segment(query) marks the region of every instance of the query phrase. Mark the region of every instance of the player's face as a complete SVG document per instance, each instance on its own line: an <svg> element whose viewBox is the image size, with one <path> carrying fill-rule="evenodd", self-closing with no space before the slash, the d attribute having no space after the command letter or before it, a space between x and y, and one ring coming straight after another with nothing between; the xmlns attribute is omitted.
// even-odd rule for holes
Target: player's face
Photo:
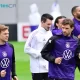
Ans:
<svg viewBox="0 0 80 80"><path fill-rule="evenodd" d="M2 31L1 30L0 36L0 40L4 42L8 41L9 36L9 32L7 28L6 30Z"/></svg>
<svg viewBox="0 0 80 80"><path fill-rule="evenodd" d="M62 25L62 31L64 36L70 36L73 30L73 26L71 29L70 25Z"/></svg>
<svg viewBox="0 0 80 80"><path fill-rule="evenodd" d="M62 21L66 18L62 18L57 21L59 22L55 24L57 25L59 29L62 27Z"/></svg>
<svg viewBox="0 0 80 80"><path fill-rule="evenodd" d="M47 19L45 23L44 22L42 23L44 28L45 28L46 31L49 31L52 24L52 20L48 19Z"/></svg>
<svg viewBox="0 0 80 80"><path fill-rule="evenodd" d="M75 12L75 16L79 19L80 19L80 7L77 7Z"/></svg>

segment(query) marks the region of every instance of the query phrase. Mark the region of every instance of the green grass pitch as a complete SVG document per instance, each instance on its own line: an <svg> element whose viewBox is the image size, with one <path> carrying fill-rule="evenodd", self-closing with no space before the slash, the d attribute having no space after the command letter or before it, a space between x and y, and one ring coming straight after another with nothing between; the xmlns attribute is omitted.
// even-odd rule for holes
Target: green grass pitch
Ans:
<svg viewBox="0 0 80 80"><path fill-rule="evenodd" d="M26 43L22 42L9 42L13 44L15 49L16 63L16 67L17 75L19 79L20 80L32 80L31 77L30 69L29 60L29 56L28 55L24 53L24 44ZM75 80L80 80L80 73L77 69L75 75Z"/></svg>

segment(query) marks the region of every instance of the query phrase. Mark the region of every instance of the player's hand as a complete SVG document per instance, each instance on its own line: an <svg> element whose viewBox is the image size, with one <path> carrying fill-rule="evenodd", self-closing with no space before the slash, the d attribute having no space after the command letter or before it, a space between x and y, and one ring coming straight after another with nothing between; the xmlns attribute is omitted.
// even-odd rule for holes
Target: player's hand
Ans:
<svg viewBox="0 0 80 80"><path fill-rule="evenodd" d="M62 58L63 57L57 57L59 58L55 58L55 63L57 64L61 64Z"/></svg>
<svg viewBox="0 0 80 80"><path fill-rule="evenodd" d="M78 56L80 60L80 52L78 55Z"/></svg>
<svg viewBox="0 0 80 80"><path fill-rule="evenodd" d="M79 40L80 39L80 35L78 35Z"/></svg>
<svg viewBox="0 0 80 80"><path fill-rule="evenodd" d="M6 73L6 70L2 70L0 73L1 78L2 77L5 77Z"/></svg>
<svg viewBox="0 0 80 80"><path fill-rule="evenodd" d="M17 75L16 77L15 75L13 80L18 80Z"/></svg>

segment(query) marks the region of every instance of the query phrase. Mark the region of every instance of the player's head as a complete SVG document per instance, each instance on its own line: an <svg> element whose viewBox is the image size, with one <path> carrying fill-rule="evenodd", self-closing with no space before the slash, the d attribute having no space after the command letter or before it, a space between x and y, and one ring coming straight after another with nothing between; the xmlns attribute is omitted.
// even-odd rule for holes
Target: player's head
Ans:
<svg viewBox="0 0 80 80"><path fill-rule="evenodd" d="M80 6L74 6L71 11L73 16L77 19L80 19Z"/></svg>
<svg viewBox="0 0 80 80"><path fill-rule="evenodd" d="M62 22L66 17L64 16L59 16L55 19L54 26L56 28L61 28Z"/></svg>
<svg viewBox="0 0 80 80"><path fill-rule="evenodd" d="M63 20L62 25L62 31L64 36L70 36L74 28L74 23L71 19L67 19L67 18Z"/></svg>
<svg viewBox="0 0 80 80"><path fill-rule="evenodd" d="M41 17L41 26L44 28L46 28L44 29L48 31L50 28L51 27L53 18L50 14L46 13L45 15L44 13Z"/></svg>
<svg viewBox="0 0 80 80"><path fill-rule="evenodd" d="M0 40L1 42L5 42L8 41L9 35L9 30L8 26L2 25L0 25Z"/></svg>

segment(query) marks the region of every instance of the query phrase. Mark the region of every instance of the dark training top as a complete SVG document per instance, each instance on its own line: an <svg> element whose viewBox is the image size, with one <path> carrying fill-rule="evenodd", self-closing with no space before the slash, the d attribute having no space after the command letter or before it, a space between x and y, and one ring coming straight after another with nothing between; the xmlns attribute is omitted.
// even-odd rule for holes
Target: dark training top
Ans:
<svg viewBox="0 0 80 80"><path fill-rule="evenodd" d="M49 72L48 76L51 78L66 79L70 79L74 80L74 76L76 67L76 62L77 62L75 57L79 54L77 53L80 53L80 43L78 39L76 37L72 36L68 37L61 35L57 36L54 36L50 38L44 47L41 52L43 58L49 61ZM62 61L61 64L57 64L54 62L56 57L62 57ZM77 58L78 60L78 57Z"/></svg>

